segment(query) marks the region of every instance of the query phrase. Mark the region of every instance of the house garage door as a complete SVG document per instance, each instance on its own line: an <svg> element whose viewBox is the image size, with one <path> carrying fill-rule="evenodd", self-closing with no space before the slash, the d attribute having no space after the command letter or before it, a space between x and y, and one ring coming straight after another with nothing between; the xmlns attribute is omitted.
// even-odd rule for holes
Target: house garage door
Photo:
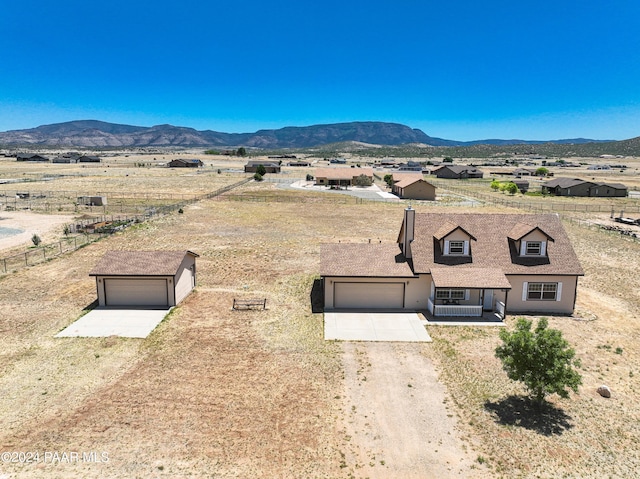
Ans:
<svg viewBox="0 0 640 479"><path fill-rule="evenodd" d="M167 284L166 279L105 279L105 304L108 306L168 306Z"/></svg>
<svg viewBox="0 0 640 479"><path fill-rule="evenodd" d="M390 283L334 282L334 308L356 308L371 309L404 308L404 283Z"/></svg>

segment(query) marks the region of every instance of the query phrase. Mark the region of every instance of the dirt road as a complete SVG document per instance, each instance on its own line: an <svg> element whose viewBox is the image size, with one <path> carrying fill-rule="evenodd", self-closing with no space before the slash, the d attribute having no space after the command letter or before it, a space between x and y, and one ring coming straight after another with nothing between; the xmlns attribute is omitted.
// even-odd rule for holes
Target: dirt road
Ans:
<svg viewBox="0 0 640 479"><path fill-rule="evenodd" d="M438 382L437 374L430 360L420 352L430 345L411 343L344 342L343 349L345 380L344 406L345 410L345 445L343 467L351 469L355 477L383 478L400 477L407 479L478 477L490 477L484 466L477 461L478 456L461 440L455 417L447 410L447 394L443 385Z"/></svg>

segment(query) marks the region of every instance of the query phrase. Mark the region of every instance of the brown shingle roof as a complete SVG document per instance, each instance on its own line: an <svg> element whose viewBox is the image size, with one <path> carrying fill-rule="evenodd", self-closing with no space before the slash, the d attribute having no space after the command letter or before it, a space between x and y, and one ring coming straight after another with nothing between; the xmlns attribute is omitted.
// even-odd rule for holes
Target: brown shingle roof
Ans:
<svg viewBox="0 0 640 479"><path fill-rule="evenodd" d="M519 240L523 237L534 230L537 229L547 236L551 241L554 241L552 237L546 233L543 229L538 226L533 226L529 224L525 223L516 223L507 236L515 241Z"/></svg>
<svg viewBox="0 0 640 479"><path fill-rule="evenodd" d="M471 268L467 267L451 268L431 268L431 273L435 288L448 288L511 289L511 285L501 269L493 268Z"/></svg>
<svg viewBox="0 0 640 479"><path fill-rule="evenodd" d="M414 277L412 270L400 250L398 244L345 244L321 244L321 256L320 275L325 276L341 276L372 277L376 276L389 277Z"/></svg>
<svg viewBox="0 0 640 479"><path fill-rule="evenodd" d="M531 215L525 214L461 214L439 213L416 213L415 238L411 245L415 273L429 273L431 269L447 264L436 247L434 237L444 223L452 223L462 228L476 239L471 249L471 262L447 265L446 269L465 268L498 268L505 274L535 274L584 275L583 270L574 251L558 216L554 214ZM509 237L511 231L519 224L544 225L544 232L555 240L547 245L547 257L525 262L517 257Z"/></svg>
<svg viewBox="0 0 640 479"><path fill-rule="evenodd" d="M343 167L337 167L333 168L329 167L327 168L319 168L315 169L314 174L315 177L326 178L336 180L348 180L363 174L370 177L373 177L373 169L370 167L355 168Z"/></svg>
<svg viewBox="0 0 640 479"><path fill-rule="evenodd" d="M119 276L171 276L176 274L182 262L186 255L191 255L198 258L198 255L190 251L110 251L106 253L89 274L91 276L104 276L108 275Z"/></svg>

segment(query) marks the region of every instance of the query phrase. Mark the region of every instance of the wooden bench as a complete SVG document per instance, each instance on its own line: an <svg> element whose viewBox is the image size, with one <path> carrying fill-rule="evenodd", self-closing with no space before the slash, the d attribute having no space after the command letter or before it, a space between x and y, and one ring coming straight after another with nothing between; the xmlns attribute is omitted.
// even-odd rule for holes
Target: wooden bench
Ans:
<svg viewBox="0 0 640 479"><path fill-rule="evenodd" d="M260 307L262 310L266 309L266 299L235 299L234 297L232 309L236 310L245 309L251 309Z"/></svg>

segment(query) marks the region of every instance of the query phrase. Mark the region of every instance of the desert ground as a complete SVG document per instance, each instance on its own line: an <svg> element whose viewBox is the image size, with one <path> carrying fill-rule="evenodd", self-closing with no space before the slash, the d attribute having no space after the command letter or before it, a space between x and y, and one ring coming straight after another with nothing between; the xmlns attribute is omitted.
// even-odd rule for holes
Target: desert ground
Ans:
<svg viewBox="0 0 640 479"><path fill-rule="evenodd" d="M79 477L262 477L266 478L499 477L637 477L640 467L640 397L638 393L640 317L640 243L570 222L565 225L587 274L580 280L576 315L549 318L551 326L561 330L582 361L583 386L570 399L550 398L550 407L542 412L531 410L520 387L508 380L493 352L499 341L497 329L427 326L434 342L421 345L324 342L322 314L313 312L311 293L319 268L319 245L324 242L395 241L405 203L337 202L333 196L281 188L277 183L248 183L231 193L248 197L246 202L216 198L189 203L182 214L175 213L145 221L74 252L0 276L0 452L39 452L39 463L0 462L0 478ZM199 254L197 289L145 339L52 337L87 311L95 301L95 284L87 274L104 253L113 249L189 249ZM226 159L210 160L203 173L137 166L129 157L126 166L95 169L95 175L66 166L68 176L30 186L79 193L120 189L179 194L204 193L238 181L238 173L219 173ZM232 298L267 297L267 311L231 311ZM28 172L37 180L37 167L0 163L0 178ZM459 211L463 207L446 201L441 204L413 203L417 211ZM49 224L87 213L53 209L45 218ZM485 204L469 208L475 212L511 211L503 206ZM595 391L603 383L613 391L612 399L603 399ZM60 222L45 235L62 235ZM75 460L71 453L86 454L87 460ZM281 176L301 177L297 169ZM32 211L13 211L20 219ZM516 318L508 316L507 327L512 327Z"/></svg>

